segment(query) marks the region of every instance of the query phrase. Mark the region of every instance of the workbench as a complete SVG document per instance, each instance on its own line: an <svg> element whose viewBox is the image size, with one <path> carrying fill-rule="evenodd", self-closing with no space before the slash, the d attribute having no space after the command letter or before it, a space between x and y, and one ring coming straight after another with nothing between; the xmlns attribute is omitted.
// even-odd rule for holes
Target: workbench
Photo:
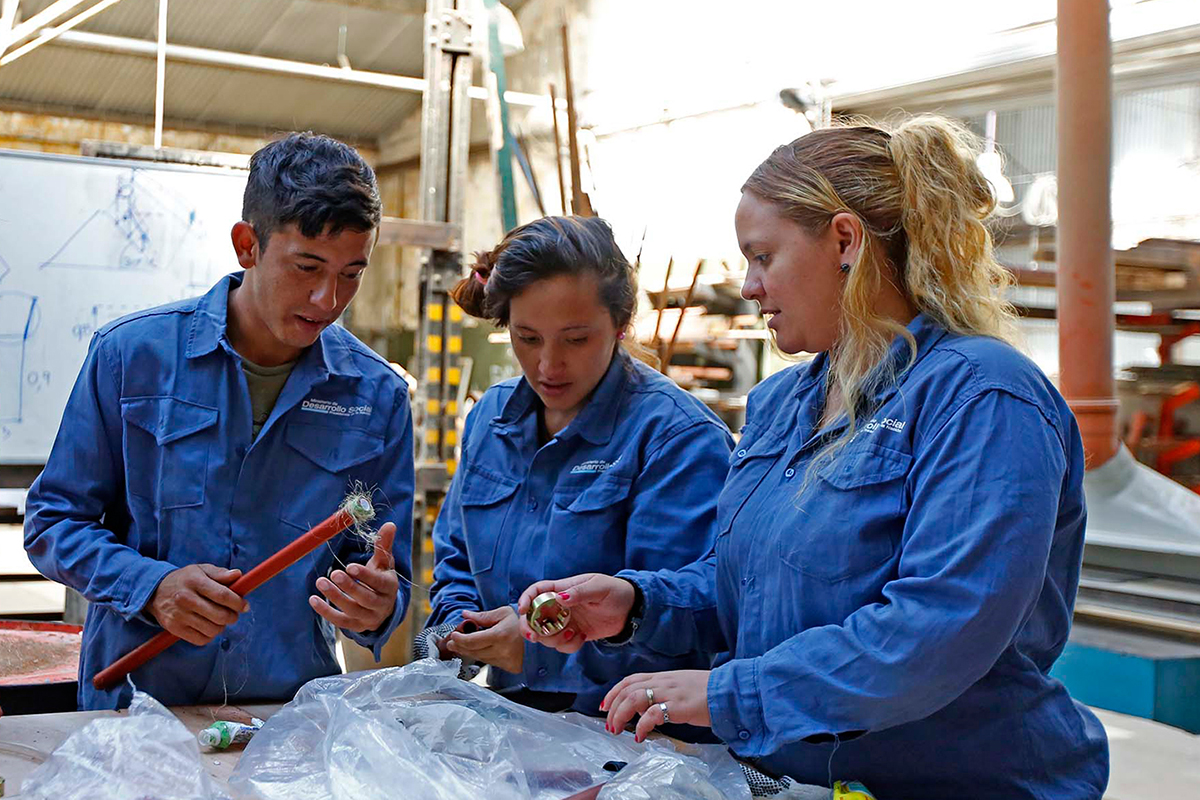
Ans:
<svg viewBox="0 0 1200 800"><path fill-rule="evenodd" d="M19 790L25 778L69 736L93 720L105 717L127 715L126 711L85 711L77 712L8 716L0 717L0 775L5 781L5 799L20 797ZM283 704L246 704L248 705L174 707L170 710L194 735L217 719L248 723L252 717L266 719L281 708ZM221 789L225 789L229 777L240 758L244 746L238 745L222 751L200 747L200 759L207 771Z"/></svg>
<svg viewBox="0 0 1200 800"><path fill-rule="evenodd" d="M1136 717L1093 708L1109 733L1111 761L1111 778L1104 800L1135 800L1144 796L1148 785L1161 797L1194 797L1200 782L1200 737L1169 726ZM93 711L50 714L0 717L0 775L6 779L5 800L16 797L24 778L67 737L91 720L120 713L109 711ZM254 716L265 719L281 708L281 704L176 707L170 709L191 732L197 733L215 719L242 721ZM242 752L242 746L223 751L211 751L201 747L201 761L216 783L223 789ZM23 748L10 747L14 742Z"/></svg>

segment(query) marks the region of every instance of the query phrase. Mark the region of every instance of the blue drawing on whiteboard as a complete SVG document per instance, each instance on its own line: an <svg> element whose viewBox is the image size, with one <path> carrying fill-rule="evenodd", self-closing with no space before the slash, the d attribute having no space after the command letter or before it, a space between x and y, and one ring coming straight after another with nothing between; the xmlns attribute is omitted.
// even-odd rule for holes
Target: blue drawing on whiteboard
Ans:
<svg viewBox="0 0 1200 800"><path fill-rule="evenodd" d="M20 422L22 417L23 392L26 379L25 363L27 343L36 327L37 315L37 297L19 292L0 292L0 422Z"/></svg>
<svg viewBox="0 0 1200 800"><path fill-rule="evenodd" d="M168 191L142 170L135 168L118 177L112 201L109 205L92 213L40 267L152 272L171 268L175 256L191 244L197 233L196 210L184 206Z"/></svg>

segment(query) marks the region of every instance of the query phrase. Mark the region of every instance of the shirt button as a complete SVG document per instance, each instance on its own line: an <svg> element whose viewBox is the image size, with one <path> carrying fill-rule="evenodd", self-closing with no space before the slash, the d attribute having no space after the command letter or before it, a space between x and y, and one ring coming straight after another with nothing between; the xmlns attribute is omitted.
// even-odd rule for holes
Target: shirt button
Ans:
<svg viewBox="0 0 1200 800"><path fill-rule="evenodd" d="M745 456L747 451L745 449L741 449L737 451L737 456L740 458Z"/></svg>
<svg viewBox="0 0 1200 800"><path fill-rule="evenodd" d="M751 733L747 730L740 730L739 733L739 738L744 741L748 741L751 737Z"/></svg>
<svg viewBox="0 0 1200 800"><path fill-rule="evenodd" d="M240 554L241 550L240 545L234 543L232 547L232 552L235 556Z"/></svg>
<svg viewBox="0 0 1200 800"><path fill-rule="evenodd" d="M795 476L795 468L788 468L785 472L785 477L789 479Z"/></svg>
<svg viewBox="0 0 1200 800"><path fill-rule="evenodd" d="M548 671L546 667L538 667L537 673L539 677L545 677Z"/></svg>
<svg viewBox="0 0 1200 800"><path fill-rule="evenodd" d="M538 502L535 498L531 498L528 503L529 510L533 511L537 510L538 506Z"/></svg>
<svg viewBox="0 0 1200 800"><path fill-rule="evenodd" d="M221 649L226 651L230 649L231 644L228 638L222 640L220 645Z"/></svg>

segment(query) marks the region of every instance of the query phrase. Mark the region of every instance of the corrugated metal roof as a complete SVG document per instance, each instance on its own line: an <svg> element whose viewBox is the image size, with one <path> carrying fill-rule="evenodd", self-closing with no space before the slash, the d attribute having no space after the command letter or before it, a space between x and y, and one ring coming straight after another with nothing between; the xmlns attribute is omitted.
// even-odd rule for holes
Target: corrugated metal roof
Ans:
<svg viewBox="0 0 1200 800"><path fill-rule="evenodd" d="M422 67L422 20L420 14L403 14L366 6L307 0L170 0L167 38L171 43L320 64L337 65L339 26L347 26L346 52L354 69L419 77ZM245 130L313 129L353 139L376 139L390 132L421 103L417 93L236 69L168 61L164 113L169 120ZM154 111L155 63L150 57L98 52L52 42L0 69L0 109L6 101L66 113L73 111L91 116L143 116L151 123ZM79 26L76 30L153 41L157 34L157 0L123 0ZM22 0L22 18L29 19L53 0Z"/></svg>

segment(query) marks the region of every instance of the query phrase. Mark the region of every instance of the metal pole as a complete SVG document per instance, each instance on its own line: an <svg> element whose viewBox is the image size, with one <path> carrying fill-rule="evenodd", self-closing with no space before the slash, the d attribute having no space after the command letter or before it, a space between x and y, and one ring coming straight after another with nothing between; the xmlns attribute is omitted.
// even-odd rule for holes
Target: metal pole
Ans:
<svg viewBox="0 0 1200 800"><path fill-rule="evenodd" d="M58 38L102 11L116 4L119 0L102 0L99 3L54 27L41 29L36 38L31 40L0 58L0 67L5 66L35 49ZM4 37L3 29L6 23L0 21L0 40Z"/></svg>
<svg viewBox="0 0 1200 800"><path fill-rule="evenodd" d="M1057 276L1060 377L1061 388L1080 425L1089 470L1107 462L1117 451L1115 386L1113 372L1115 274L1111 240L1111 162L1112 158L1111 53L1108 3L1095 0L1058 0L1057 34L1058 184Z"/></svg>
<svg viewBox="0 0 1200 800"><path fill-rule="evenodd" d="M562 166L561 141L557 113L557 95L555 86L552 82L549 86L551 102L551 111L554 141L554 151L559 189L561 209L561 215L569 215L569 207L566 194L565 181Z"/></svg>
<svg viewBox="0 0 1200 800"><path fill-rule="evenodd" d="M154 146L156 150L162 148L162 130L163 126L166 50L166 43L168 0L158 0L158 9L159 13L158 26L156 85Z"/></svg>
<svg viewBox="0 0 1200 800"><path fill-rule="evenodd" d="M27 20L11 29L5 49L18 43L41 28L79 7L85 4L86 0L57 0Z"/></svg>
<svg viewBox="0 0 1200 800"><path fill-rule="evenodd" d="M12 31L20 0L2 0L2 4L0 4L0 54L7 50L9 43L9 37Z"/></svg>
<svg viewBox="0 0 1200 800"><path fill-rule="evenodd" d="M418 92L426 92L426 79L346 68L168 43L166 47L166 56L174 61L230 67L237 69L298 76L336 82ZM80 31L71 31L58 36L57 43L79 48L152 57L157 55L157 45L154 41ZM505 91L504 98L510 105L526 107L544 106L550 102L548 97L523 92ZM486 100L488 96L487 87L471 86L466 90L472 100Z"/></svg>

